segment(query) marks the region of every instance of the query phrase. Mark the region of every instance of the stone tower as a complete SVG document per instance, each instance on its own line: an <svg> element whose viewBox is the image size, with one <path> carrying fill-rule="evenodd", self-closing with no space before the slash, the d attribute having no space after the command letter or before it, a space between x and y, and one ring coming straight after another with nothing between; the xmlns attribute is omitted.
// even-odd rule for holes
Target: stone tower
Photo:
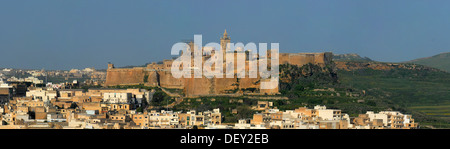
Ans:
<svg viewBox="0 0 450 149"><path fill-rule="evenodd" d="M115 64L109 63L108 64L108 69L112 69L115 68L114 65Z"/></svg>
<svg viewBox="0 0 450 149"><path fill-rule="evenodd" d="M222 49L221 49L223 53L225 53L227 44L230 43L230 38L227 33L226 28L223 35L220 39L220 44Z"/></svg>

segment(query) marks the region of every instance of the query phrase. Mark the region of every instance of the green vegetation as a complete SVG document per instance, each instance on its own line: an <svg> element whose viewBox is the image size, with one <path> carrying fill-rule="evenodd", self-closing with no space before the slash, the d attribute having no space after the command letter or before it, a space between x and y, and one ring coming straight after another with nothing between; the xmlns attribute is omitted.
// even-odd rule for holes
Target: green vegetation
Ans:
<svg viewBox="0 0 450 149"><path fill-rule="evenodd" d="M171 88L162 88L171 93L173 93L178 94L183 96L184 94L183 89Z"/></svg>
<svg viewBox="0 0 450 149"><path fill-rule="evenodd" d="M411 114L422 125L431 125L440 128L450 128L450 120L448 116L450 112L447 107L450 107L450 74L442 71L424 70L413 70L401 69L383 70L361 69L360 70L350 71L338 71L341 86L345 86L366 91L366 98L371 98L379 108L385 107L389 110L395 110Z"/></svg>
<svg viewBox="0 0 450 149"><path fill-rule="evenodd" d="M329 108L339 109L353 117L357 116L368 111L373 111L377 112L385 110L393 110L412 115L421 126L430 125L436 128L449 128L450 98L450 74L441 71L431 70L416 70L402 69L384 70L362 69L353 71L335 70L333 66L320 67L316 65L308 64L301 67L290 65L280 65L280 91L282 95L288 97L290 100L266 100L273 102L275 107L281 110L291 110L296 108L305 106L311 108L316 105L325 105ZM176 110L187 110L194 109L198 111L210 110L219 107L225 117L224 122L235 122L239 119L244 118L251 118L251 115L258 112L250 109L257 103L257 99L250 99L243 97L236 98L220 97L204 97L193 99L187 99L182 103L173 108ZM232 114L233 109L237 110L239 114Z"/></svg>
<svg viewBox="0 0 450 149"><path fill-rule="evenodd" d="M448 53L443 53L430 57L422 58L406 62L408 63L412 63L419 64L423 65L440 69L445 71L450 72L450 52L446 52Z"/></svg>
<svg viewBox="0 0 450 149"><path fill-rule="evenodd" d="M144 83L148 83L148 79L149 75L146 73L144 77Z"/></svg>
<svg viewBox="0 0 450 149"><path fill-rule="evenodd" d="M317 65L307 64L301 67L297 67L296 65L282 64L284 65L280 65L280 83L279 87L280 91L283 95L286 95L291 98L298 97L302 95L306 92L310 91L315 88L325 86L331 86L337 83L338 79L335 71L332 66L321 67Z"/></svg>
<svg viewBox="0 0 450 149"><path fill-rule="evenodd" d="M164 106L171 103L175 101L172 97L169 96L164 92L160 90L157 90L153 95L153 97L150 103L151 106Z"/></svg>
<svg viewBox="0 0 450 149"><path fill-rule="evenodd" d="M102 88L102 86L100 85L84 85L79 88L84 89L82 90L87 91L92 88Z"/></svg>
<svg viewBox="0 0 450 149"><path fill-rule="evenodd" d="M275 107L281 110L291 110L296 108L305 106L311 108L316 105L325 105L329 108L341 109L343 113L347 113L351 116L354 117L369 111L377 111L388 110L399 111L406 114L412 114L414 119L423 127L428 126L436 128L450 128L450 73L433 69L422 69L426 67L418 66L413 69L407 69L399 68L387 70L360 69L351 71L341 70L336 70L333 65L329 65L322 67L312 64L308 64L301 67L290 65L280 65L280 84L279 88L282 95L289 98L289 100L266 100L273 102ZM186 111L191 110L204 111L219 108L224 116L224 123L230 122L235 123L238 119L249 118L258 111L252 110L252 106L255 106L258 100L243 96L241 97L214 97L186 98L179 104L170 109L176 111L181 110ZM154 109L161 108L168 104L172 103L174 99L165 94L161 89L152 87L146 87L142 85L137 85L133 86L118 86L115 88L136 88L155 89L156 92L150 106L155 106ZM180 92L180 90L166 89L171 92ZM237 114L232 112L237 110Z"/></svg>
<svg viewBox="0 0 450 149"><path fill-rule="evenodd" d="M296 108L305 106L311 108L316 105L325 105L329 108L333 108L340 109L351 116L358 116L358 114L364 113L369 110L374 111L379 111L391 108L381 101L377 100L372 97L368 97L364 95L364 90L352 88L351 87L340 83L340 76L334 68L334 66L330 65L323 67L311 64L307 64L301 67L298 67L294 65L280 65L281 76L280 91L283 95L289 97L289 100L268 100L274 102L274 105L281 110L291 110ZM358 102L359 99L362 102Z"/></svg>
<svg viewBox="0 0 450 149"><path fill-rule="evenodd" d="M363 69L348 71L343 70L333 71L332 66L327 66L324 68L310 64L299 67L288 65L281 65L280 68L281 73L280 92L289 98L289 100L272 100L275 106L282 110L293 109L301 106L305 106L311 108L315 105L325 105L330 108L335 108L340 109L351 116L356 116L370 110L376 112L384 110L393 110L408 114L412 114L416 121L423 125L430 125L436 128L450 128L450 74L445 72L431 69L413 69L401 69L383 70Z"/></svg>
<svg viewBox="0 0 450 149"><path fill-rule="evenodd" d="M433 105L439 105L450 101L450 74L445 72L433 71L410 70L404 69L396 69L384 71L383 70L361 69L354 71L339 71L340 80L342 85L348 86L352 88L367 90L369 95L377 96L384 98L388 98L397 104L406 107L412 106Z"/></svg>
<svg viewBox="0 0 450 149"><path fill-rule="evenodd" d="M138 107L136 110L136 112L143 112L143 107Z"/></svg>
<svg viewBox="0 0 450 149"><path fill-rule="evenodd" d="M211 109L219 108L222 113L222 116L224 116L224 123L236 123L240 119L251 118L256 111L252 110L251 107L252 105L256 105L257 101L258 100L241 97L236 98L224 97L202 97L200 98L187 98L181 103L175 106L172 110L178 111L179 110L186 111L191 110L202 111L213 110ZM232 113L233 109L237 110L237 114Z"/></svg>

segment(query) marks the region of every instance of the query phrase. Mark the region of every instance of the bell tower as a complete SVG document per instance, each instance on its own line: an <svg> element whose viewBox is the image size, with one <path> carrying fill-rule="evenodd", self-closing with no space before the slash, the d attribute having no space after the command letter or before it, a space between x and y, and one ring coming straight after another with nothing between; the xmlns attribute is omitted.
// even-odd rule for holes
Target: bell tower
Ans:
<svg viewBox="0 0 450 149"><path fill-rule="evenodd" d="M229 42L230 44L230 38L227 33L226 28L225 30L222 37L220 39L220 44L222 49L221 49L224 54L226 51L226 47Z"/></svg>

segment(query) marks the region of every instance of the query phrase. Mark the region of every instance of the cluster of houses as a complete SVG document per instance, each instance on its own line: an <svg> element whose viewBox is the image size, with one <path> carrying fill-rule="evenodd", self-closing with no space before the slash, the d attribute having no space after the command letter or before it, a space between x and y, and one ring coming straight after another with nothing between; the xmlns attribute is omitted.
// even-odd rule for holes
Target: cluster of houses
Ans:
<svg viewBox="0 0 450 149"><path fill-rule="evenodd" d="M255 113L251 119L245 119L239 120L239 122L231 126L221 125L211 125L206 128L213 129L223 129L227 128L234 129L414 129L418 128L418 123L415 123L410 115L403 114L397 111L383 111L376 113L369 111L365 114L361 114L357 117L351 117L347 114L342 113L341 110L335 109L327 109L326 106L317 105L312 110L305 107L301 107L293 110L280 111L279 109L268 108L268 103L271 103L263 100L262 102L258 102L257 109L265 108L264 112Z"/></svg>
<svg viewBox="0 0 450 149"><path fill-rule="evenodd" d="M296 109L282 111L273 107L273 103L268 101L259 101L252 109L258 113L253 114L252 118L238 120L234 123L223 123L224 117L219 109L212 109L208 111L189 111L149 110L145 109L151 101L155 90L137 89L111 89L105 88L84 90L80 89L62 89L50 87L21 87L21 84L9 84L0 79L0 128L13 129L38 129L42 128L65 129L191 129L195 128L204 129L416 129L418 125L411 116L397 111L382 111L377 113L369 111L356 117L351 117L337 109L329 109L325 106L318 105L311 109L302 106ZM233 110L232 114L238 112Z"/></svg>
<svg viewBox="0 0 450 149"><path fill-rule="evenodd" d="M24 97L12 97L8 102L3 102L0 108L1 120L0 125L16 128L47 128L51 122L53 127L68 128L79 128L73 127L75 123L85 122L86 126L82 128L88 128L94 125L89 125L89 123L107 123L106 121L110 120L115 122L111 117L122 113L128 115L137 113L133 112L140 107L145 106L151 98L154 91L142 89L89 89L87 92L82 89L62 89L58 90L51 88L38 88L30 87Z"/></svg>
<svg viewBox="0 0 450 149"><path fill-rule="evenodd" d="M130 129L192 129L196 128L201 129L409 129L418 128L418 124L414 122L410 115L406 115L395 111L382 111L377 113L369 111L365 114L361 114L357 117L351 117L337 109L328 109L324 106L317 105L312 109L302 107L292 110L281 111L273 107L273 103L266 101L261 101L253 108L259 113L255 113L252 118L239 120L237 123L223 123L224 117L219 109L214 109L206 111L197 111L193 110L182 112L183 111L155 110L143 110L152 99L155 90L135 89L90 89L86 91L79 89L67 89L57 90L50 88L30 88L24 97L14 97L0 106L0 128L13 129Z"/></svg>

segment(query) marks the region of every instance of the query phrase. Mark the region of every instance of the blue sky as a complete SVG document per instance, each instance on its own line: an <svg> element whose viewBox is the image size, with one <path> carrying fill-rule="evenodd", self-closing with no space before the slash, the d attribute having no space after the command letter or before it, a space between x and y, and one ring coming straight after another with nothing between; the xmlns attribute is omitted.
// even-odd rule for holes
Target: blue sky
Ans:
<svg viewBox="0 0 450 149"><path fill-rule="evenodd" d="M92 67L103 70L110 61L117 66L138 65L171 58L170 49L174 43L193 38L194 34L203 34L203 44L210 42L219 42L219 38L226 28L233 42L269 42L280 42L280 52L290 53L303 52L314 52L355 53L380 61L397 62L435 55L444 52L450 52L450 1L440 0L313 0L253 1L249 0L215 1L204 0L184 1L166 0L162 1L120 0L38 0L1 0L0 5L0 67L36 69L64 69Z"/></svg>

